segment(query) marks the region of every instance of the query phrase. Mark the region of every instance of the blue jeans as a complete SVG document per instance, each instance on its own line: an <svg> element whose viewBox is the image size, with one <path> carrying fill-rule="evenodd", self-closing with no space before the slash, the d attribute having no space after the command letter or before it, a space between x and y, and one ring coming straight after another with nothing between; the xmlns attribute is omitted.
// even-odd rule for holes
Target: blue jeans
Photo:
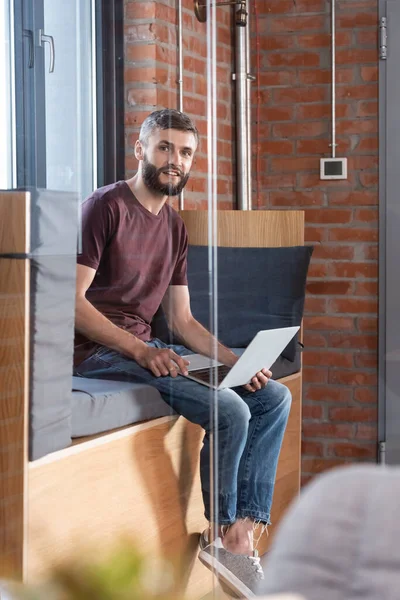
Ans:
<svg viewBox="0 0 400 600"><path fill-rule="evenodd" d="M81 363L74 373L84 377L110 379L146 383L156 387L163 398L172 409L190 421L201 426L206 431L200 457L200 469L203 499L205 508L205 516L209 521L211 517L210 508L212 497L210 454L211 446L210 437L213 429L214 397L217 402L217 450L218 513L213 519L221 525L230 525L238 519L247 517L269 524L277 464L291 404L291 394L285 386L271 379L265 388L252 393L243 388L225 389L217 392L182 376L172 377L156 377L148 370L139 366L135 361L102 346L96 353ZM182 346L165 344L156 338L147 343L151 347L170 348L179 355L190 354L189 350Z"/></svg>

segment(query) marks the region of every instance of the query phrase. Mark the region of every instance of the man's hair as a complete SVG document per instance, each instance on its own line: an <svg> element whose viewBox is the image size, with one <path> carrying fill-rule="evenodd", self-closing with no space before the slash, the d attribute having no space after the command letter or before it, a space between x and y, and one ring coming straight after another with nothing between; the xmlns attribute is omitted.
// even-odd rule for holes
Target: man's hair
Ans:
<svg viewBox="0 0 400 600"><path fill-rule="evenodd" d="M198 145L199 137L198 130L189 116L175 109L164 109L162 110L155 111L148 116L143 123L140 130L139 139L142 144L147 145L148 139L156 129L164 130L171 129L193 133Z"/></svg>

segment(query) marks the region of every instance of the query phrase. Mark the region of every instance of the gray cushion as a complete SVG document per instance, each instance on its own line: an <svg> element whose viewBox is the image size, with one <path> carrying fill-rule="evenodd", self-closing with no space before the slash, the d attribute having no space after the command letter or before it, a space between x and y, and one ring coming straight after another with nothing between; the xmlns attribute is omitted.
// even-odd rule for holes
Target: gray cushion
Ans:
<svg viewBox="0 0 400 600"><path fill-rule="evenodd" d="M73 377L72 414L71 436L76 437L90 435L142 421L168 415L175 414L172 410L164 401L159 393L155 388L145 384L85 378L81 377Z"/></svg>
<svg viewBox="0 0 400 600"><path fill-rule="evenodd" d="M277 532L272 550L266 557L265 568L265 579L259 593L276 593L295 592L303 595L308 600L378 600L398 600L400 587L400 522L399 518L400 468L366 465L340 469L322 476L305 489L299 501L292 506Z"/></svg>

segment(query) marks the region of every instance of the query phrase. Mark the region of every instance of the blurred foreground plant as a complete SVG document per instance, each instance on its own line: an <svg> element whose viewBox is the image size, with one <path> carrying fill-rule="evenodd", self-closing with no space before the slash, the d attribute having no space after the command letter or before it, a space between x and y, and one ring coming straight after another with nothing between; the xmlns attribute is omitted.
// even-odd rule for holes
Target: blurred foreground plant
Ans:
<svg viewBox="0 0 400 600"><path fill-rule="evenodd" d="M164 561L147 559L137 552L131 543L121 543L116 549L105 558L96 560L85 556L64 564L53 569L46 584L39 586L20 586L12 588L11 591L16 600L153 600L179 600L180 596L178 590L174 586L173 567Z"/></svg>

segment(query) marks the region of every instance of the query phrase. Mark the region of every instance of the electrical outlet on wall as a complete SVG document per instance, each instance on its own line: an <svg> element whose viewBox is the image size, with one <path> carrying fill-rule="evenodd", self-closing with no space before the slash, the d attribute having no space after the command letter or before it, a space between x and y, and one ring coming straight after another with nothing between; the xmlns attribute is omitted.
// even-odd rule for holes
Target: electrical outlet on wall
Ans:
<svg viewBox="0 0 400 600"><path fill-rule="evenodd" d="M343 179L347 179L347 158L320 158L320 179L327 180Z"/></svg>

